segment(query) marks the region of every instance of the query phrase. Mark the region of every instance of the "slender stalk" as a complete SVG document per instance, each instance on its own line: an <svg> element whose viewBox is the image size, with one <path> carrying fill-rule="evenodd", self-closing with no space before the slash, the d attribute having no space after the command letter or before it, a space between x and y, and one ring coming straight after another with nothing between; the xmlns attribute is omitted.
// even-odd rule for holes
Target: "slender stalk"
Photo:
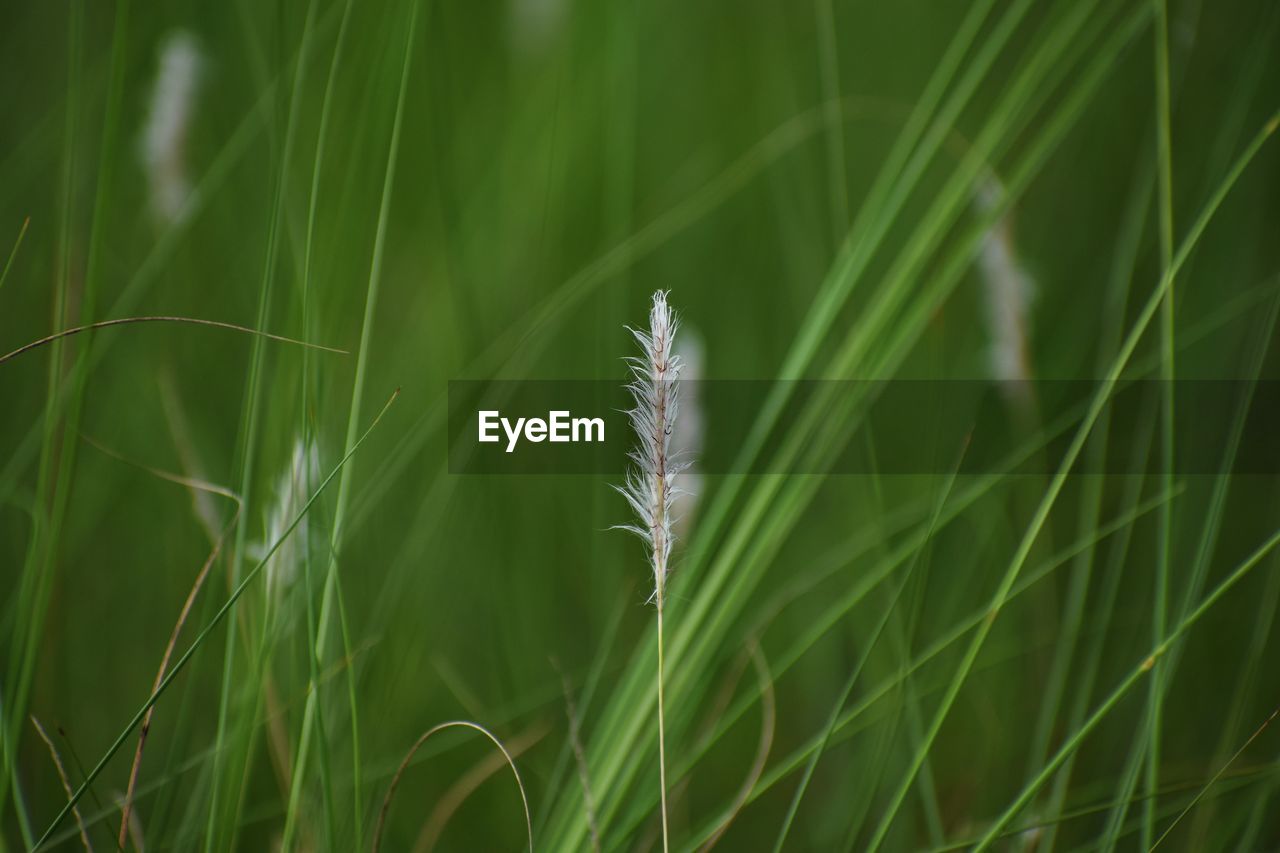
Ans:
<svg viewBox="0 0 1280 853"><path fill-rule="evenodd" d="M0 286L2 286L8 275L30 224L30 218L28 215L24 220L13 248L3 269L0 273Z"/></svg>
<svg viewBox="0 0 1280 853"><path fill-rule="evenodd" d="M310 298L318 201L335 82L343 53L353 0L345 1L323 94L311 180L303 255L301 303L302 325L305 334L309 334L313 323ZM360 770L357 709L354 697L354 666L347 668L352 734L352 778L354 837L357 844L363 842L363 788ZM316 645L317 635L311 554L308 548L302 548L305 582L306 624L310 652L307 656L311 684L319 681L319 650ZM307 413L311 411L310 387L312 382L312 365L304 350L302 365L301 398L302 426L304 447L315 441L312 422ZM332 818L332 781L327 758L322 750L321 783L325 798L326 809ZM317 706L317 726L322 742L326 737L323 709ZM312 486L310 469L304 467L303 488L308 491ZM344 630L344 656L350 659L350 647L345 642Z"/></svg>
<svg viewBox="0 0 1280 853"><path fill-rule="evenodd" d="M1268 727L1280 714L1280 707L1277 707L1250 736L1230 758L1197 793L1190 802L1177 816L1151 846L1150 850L1154 851L1171 833L1187 814L1194 809L1213 785L1217 783L1227 770L1240 756Z"/></svg>
<svg viewBox="0 0 1280 853"><path fill-rule="evenodd" d="M61 344L54 346L46 372L46 394L39 454L34 521L31 539L23 563L18 588L17 609L4 684L5 709L3 737L0 741L4 772L0 776L0 813L12 787L13 807L22 841L29 847L33 845L33 833L24 802L16 764L35 653L44 617L44 590L51 560L43 560L46 541L57 540L54 522L55 445L58 428L56 403L65 392L61 367L65 359ZM65 325L67 321L72 259L72 228L78 169L76 142L79 134L84 12L81 4L70 4L67 28L67 69L68 91L64 123L59 220L55 252L55 281L52 310L54 324Z"/></svg>
<svg viewBox="0 0 1280 853"><path fill-rule="evenodd" d="M43 727L35 716L31 716L30 720L40 737L47 747L64 790L69 798L74 795L62 760L54 744ZM88 838L83 817L79 809L73 807L72 812L76 822L80 839L86 851L92 853L93 849ZM120 849L124 850L122 841Z"/></svg>
<svg viewBox="0 0 1280 853"><path fill-rule="evenodd" d="M668 811L666 799L667 784L666 779L664 691L663 622L663 595L659 594L657 601L657 632L658 666L657 672L659 749L660 791L663 847L664 853L669 850L668 831Z"/></svg>
<svg viewBox="0 0 1280 853"><path fill-rule="evenodd" d="M617 526L637 534L648 547L654 580L653 600L657 611L657 704L661 816L664 853L669 850L665 747L664 632L665 589L673 538L671 529L673 504L683 491L673 484L687 464L675 461L669 446L678 410L678 380L682 361L673 351L673 342L678 324L675 314L668 306L666 291L654 293L647 329L631 331L642 351L642 356L628 358L633 378L626 386L636 404L627 414L638 439L638 445L629 455L633 464L627 475L625 485L616 488L627 500L637 518L637 524Z"/></svg>

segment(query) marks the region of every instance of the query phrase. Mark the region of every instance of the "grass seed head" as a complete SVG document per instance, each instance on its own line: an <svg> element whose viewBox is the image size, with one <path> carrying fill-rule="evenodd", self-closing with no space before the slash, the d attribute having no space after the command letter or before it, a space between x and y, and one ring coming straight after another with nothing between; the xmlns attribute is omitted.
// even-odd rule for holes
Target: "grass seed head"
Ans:
<svg viewBox="0 0 1280 853"><path fill-rule="evenodd" d="M647 328L629 329L641 349L641 355L626 358L632 376L626 387L634 403L627 415L638 440L630 454L631 464L623 486L618 488L636 515L637 523L619 526L637 534L647 544L654 577L654 599L661 599L665 589L672 543L673 508L681 491L675 483L686 464L673 457L671 439L679 408L678 382L682 363L673 346L679 321L668 303L666 290L654 294Z"/></svg>

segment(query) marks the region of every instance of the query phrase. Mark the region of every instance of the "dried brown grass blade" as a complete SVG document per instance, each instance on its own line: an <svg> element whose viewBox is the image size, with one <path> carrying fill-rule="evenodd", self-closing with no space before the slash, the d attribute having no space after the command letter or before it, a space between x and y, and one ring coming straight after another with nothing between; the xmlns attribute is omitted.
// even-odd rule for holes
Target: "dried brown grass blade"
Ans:
<svg viewBox="0 0 1280 853"><path fill-rule="evenodd" d="M38 339L0 356L0 364L58 340L88 331L124 325L151 323L178 323L224 329L241 332L275 341L338 354L348 354L346 350L303 341L258 330L232 323L197 318L162 315L122 318L100 321L66 329Z"/></svg>
<svg viewBox="0 0 1280 853"><path fill-rule="evenodd" d="M36 717L32 715L30 719L37 732L46 745L49 751L62 785L69 799L73 797L73 791L60 756L54 744ZM72 812L78 828L80 837L84 848L92 853L92 846L89 841L83 820L78 808L73 807Z"/></svg>

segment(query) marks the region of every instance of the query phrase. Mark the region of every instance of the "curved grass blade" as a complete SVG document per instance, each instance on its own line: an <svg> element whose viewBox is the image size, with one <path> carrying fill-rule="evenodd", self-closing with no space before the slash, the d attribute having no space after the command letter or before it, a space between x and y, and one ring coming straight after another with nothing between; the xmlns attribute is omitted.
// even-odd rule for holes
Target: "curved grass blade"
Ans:
<svg viewBox="0 0 1280 853"><path fill-rule="evenodd" d="M391 781L381 807L371 847L372 853L376 853L380 850L382 836L393 796L404 772L410 765L415 754L429 738L442 731L452 728L468 728L479 732L489 739L501 752L508 765L511 769L517 783L523 806L530 853L533 851L532 822L525 787L513 758L505 745L485 727L470 721L461 720L440 723L423 733L412 746L400 764Z"/></svg>

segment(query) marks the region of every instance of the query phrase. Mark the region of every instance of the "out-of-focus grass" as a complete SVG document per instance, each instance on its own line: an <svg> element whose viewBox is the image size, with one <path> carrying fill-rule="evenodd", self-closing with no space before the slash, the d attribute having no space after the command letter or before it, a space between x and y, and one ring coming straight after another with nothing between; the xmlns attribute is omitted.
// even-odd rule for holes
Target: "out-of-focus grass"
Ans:
<svg viewBox="0 0 1280 853"><path fill-rule="evenodd" d="M114 847L136 732L163 650L198 570L236 510L155 475L156 469L226 487L244 506L177 646L192 651L156 701L133 810L148 848L349 850L367 848L392 774L419 734L448 719L469 719L518 744L538 850L589 850L591 839L556 660L573 696L602 847L645 850L658 842L653 620L637 551L607 527L626 518L602 477L460 477L445 473L444 388L448 378L620 378L626 333L661 287L706 344L708 378L986 377L990 341L976 256L1003 222L1034 285L1026 335L1036 376L1275 379L1280 160L1269 137L1280 96L1277 14L1270 4L1087 0L1083 2L586 4L557 0L124 4L71 2L9 9L0 54L6 132L0 141L0 237L15 249L0 278L0 352L82 322L156 313L223 321L348 350L346 357L225 330L152 324L97 330L0 363L0 723L0 849L25 849L46 832L64 848L80 842L55 765L27 717L42 721L76 789L117 744L78 802L94 847ZM1151 459L1151 476L709 476L667 599L667 741L673 847L693 850L733 816L721 849L941 849L994 841L1019 849L1131 848L1161 838L1161 849L1268 849L1280 843L1272 730L1235 755L1275 707L1275 476L1166 476L1178 399L1165 395L1139 426L1113 424L1104 400L1066 420L1029 424L1014 460L1065 440L1096 471L1108 446L1132 445ZM192 34L203 61L180 154L192 189L178 218L154 216L140 143L163 44L176 29ZM875 443L861 422L866 392L825 393L794 413L784 384L757 415L744 455L821 471L849 441ZM386 820L383 849L412 849L445 791L493 761L486 741L451 729L417 751ZM510 775L489 776L446 817L442 848L518 849L525 819ZM734 812L758 749L766 691L777 714L762 774ZM396 387L402 392L356 455L340 463ZM282 543L273 518L307 508L304 524ZM747 673L748 646L773 680L768 691ZM995 179L1004 190L990 206L974 200Z"/></svg>

